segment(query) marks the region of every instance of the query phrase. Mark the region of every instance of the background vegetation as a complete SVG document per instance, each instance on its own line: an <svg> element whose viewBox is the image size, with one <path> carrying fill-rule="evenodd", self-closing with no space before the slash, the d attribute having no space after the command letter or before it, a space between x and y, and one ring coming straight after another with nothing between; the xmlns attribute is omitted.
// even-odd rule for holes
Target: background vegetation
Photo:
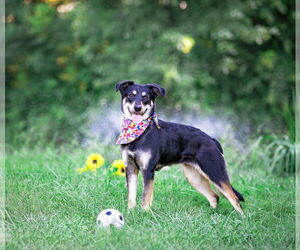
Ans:
<svg viewBox="0 0 300 250"><path fill-rule="evenodd" d="M293 125L293 98L295 74L294 55L295 50L294 41L294 1L268 0L237 1L229 0L221 2L208 0L196 1L162 0L156 1L129 0L115 1L95 0L81 1L59 0L11 0L6 2L6 44L7 136L7 141L17 145L29 140L34 144L38 141L47 141L65 142L68 134L80 126L86 117L83 115L89 107L117 101L119 96L114 93L114 83L124 79L132 79L141 83L155 82L164 86L170 94L161 102L170 109L183 109L207 111L221 108L223 112L231 113L239 119L244 118L252 125L263 124L263 129L268 132L276 130L282 132ZM27 132L32 133L28 139Z"/></svg>
<svg viewBox="0 0 300 250"><path fill-rule="evenodd" d="M294 196L295 148L294 89L295 73L294 55L295 49L294 0L253 0L249 1L181 0L9 0L6 5L6 200L7 249L52 249L74 247L81 249L118 249L122 248L153 249L229 248L242 249L295 249ZM95 175L87 173L79 174L74 170L82 165L87 155L94 152L101 153L105 158L107 166L122 155L119 148L96 137L97 143L93 145L85 143L85 130L105 131L114 141L115 133L107 133L112 124L99 120L98 113L108 114L104 119L114 112L113 105L119 102L119 95L114 92L114 83L126 79L134 80L141 83L155 82L167 88L168 97L159 100L161 113L190 114L194 117L204 117L208 114L223 118L218 121L232 123L235 131L242 134L242 140L234 144L231 137L221 139L233 184L246 198L245 208L246 218L242 219L234 213L228 202L221 198L220 208L214 211L209 208L204 198L198 195L184 180L177 167L158 173L153 211L146 213L137 208L132 214L126 210L126 191L123 177L108 177L101 168ZM124 230L97 230L94 222L99 211L109 207L116 208L125 214L126 225ZM98 127L90 128L91 113ZM251 130L247 134L243 132L244 125ZM219 128L225 130L226 123Z"/></svg>

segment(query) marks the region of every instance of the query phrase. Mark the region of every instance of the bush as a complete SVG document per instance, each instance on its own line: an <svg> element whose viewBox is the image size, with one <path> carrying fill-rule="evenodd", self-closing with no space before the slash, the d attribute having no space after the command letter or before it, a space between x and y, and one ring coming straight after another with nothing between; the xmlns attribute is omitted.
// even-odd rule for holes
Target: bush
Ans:
<svg viewBox="0 0 300 250"><path fill-rule="evenodd" d="M247 146L248 150L242 153L242 158L238 164L239 166L243 165L243 168L249 168L260 169L269 173L275 174L280 176L284 176L288 175L295 174L296 164L296 147L294 143L286 136L279 137L277 136L266 136L262 137L262 136Z"/></svg>
<svg viewBox="0 0 300 250"><path fill-rule="evenodd" d="M34 124L35 132L46 141L53 135L53 131L58 131L59 142L68 137L76 116L85 112L88 107L104 103L117 101L119 97L113 91L113 84L124 79L130 79L145 83L150 82L160 83L167 89L168 97L163 100L165 106L173 108L204 109L224 107L257 122L274 120L278 112L284 114L290 111L292 94L294 90L294 13L294 1L289 0L284 2L273 0L217 3L213 1L125 1L89 0L85 1L55 0L6 1L6 45L7 137L8 141L18 141L15 137L24 131L28 133ZM84 120L79 117L75 127L79 126ZM274 126L282 126L282 116Z"/></svg>
<svg viewBox="0 0 300 250"><path fill-rule="evenodd" d="M268 170L279 175L296 173L295 172L296 164L295 165L296 159L296 148L294 143L293 143L286 137L281 138L275 137L271 143L269 143L265 149L265 153L267 157L268 161Z"/></svg>

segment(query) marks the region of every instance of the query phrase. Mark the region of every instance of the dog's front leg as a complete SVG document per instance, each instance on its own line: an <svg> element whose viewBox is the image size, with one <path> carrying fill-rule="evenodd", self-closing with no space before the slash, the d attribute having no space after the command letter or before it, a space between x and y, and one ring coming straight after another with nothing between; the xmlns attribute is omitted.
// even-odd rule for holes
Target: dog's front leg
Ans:
<svg viewBox="0 0 300 250"><path fill-rule="evenodd" d="M128 164L126 167L126 177L128 193L128 208L130 209L136 206L137 187L138 177L138 168L133 164Z"/></svg>
<svg viewBox="0 0 300 250"><path fill-rule="evenodd" d="M154 171L145 169L147 170L142 170L143 180L144 184L143 189L143 195L142 208L146 210L148 210L150 207L152 203L153 199L154 180Z"/></svg>

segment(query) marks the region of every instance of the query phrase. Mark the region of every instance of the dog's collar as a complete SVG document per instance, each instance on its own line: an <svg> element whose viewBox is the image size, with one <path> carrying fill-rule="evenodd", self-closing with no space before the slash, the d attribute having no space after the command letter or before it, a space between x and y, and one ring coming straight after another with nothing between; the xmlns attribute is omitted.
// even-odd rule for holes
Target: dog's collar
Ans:
<svg viewBox="0 0 300 250"><path fill-rule="evenodd" d="M155 120L154 121L158 129L160 129L158 122L157 114L154 112L151 116L146 119L141 121L140 123L136 123L131 120L131 119L124 117L122 127L122 131L116 143L117 144L126 144L130 143L135 140L142 135L150 124L151 120Z"/></svg>

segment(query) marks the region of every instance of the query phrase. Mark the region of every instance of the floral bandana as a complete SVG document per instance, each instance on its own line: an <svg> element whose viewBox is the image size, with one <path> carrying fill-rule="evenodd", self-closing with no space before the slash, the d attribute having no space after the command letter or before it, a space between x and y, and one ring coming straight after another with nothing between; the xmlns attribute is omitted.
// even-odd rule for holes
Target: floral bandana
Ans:
<svg viewBox="0 0 300 250"><path fill-rule="evenodd" d="M153 120L154 120L156 124L157 128L159 128L157 115L158 114L154 113L152 115L145 120L143 120L139 123L134 123L131 119L127 118L124 117L123 123L122 126L122 131L116 143L117 144L127 144L133 141L142 135L149 125L152 119Z"/></svg>

